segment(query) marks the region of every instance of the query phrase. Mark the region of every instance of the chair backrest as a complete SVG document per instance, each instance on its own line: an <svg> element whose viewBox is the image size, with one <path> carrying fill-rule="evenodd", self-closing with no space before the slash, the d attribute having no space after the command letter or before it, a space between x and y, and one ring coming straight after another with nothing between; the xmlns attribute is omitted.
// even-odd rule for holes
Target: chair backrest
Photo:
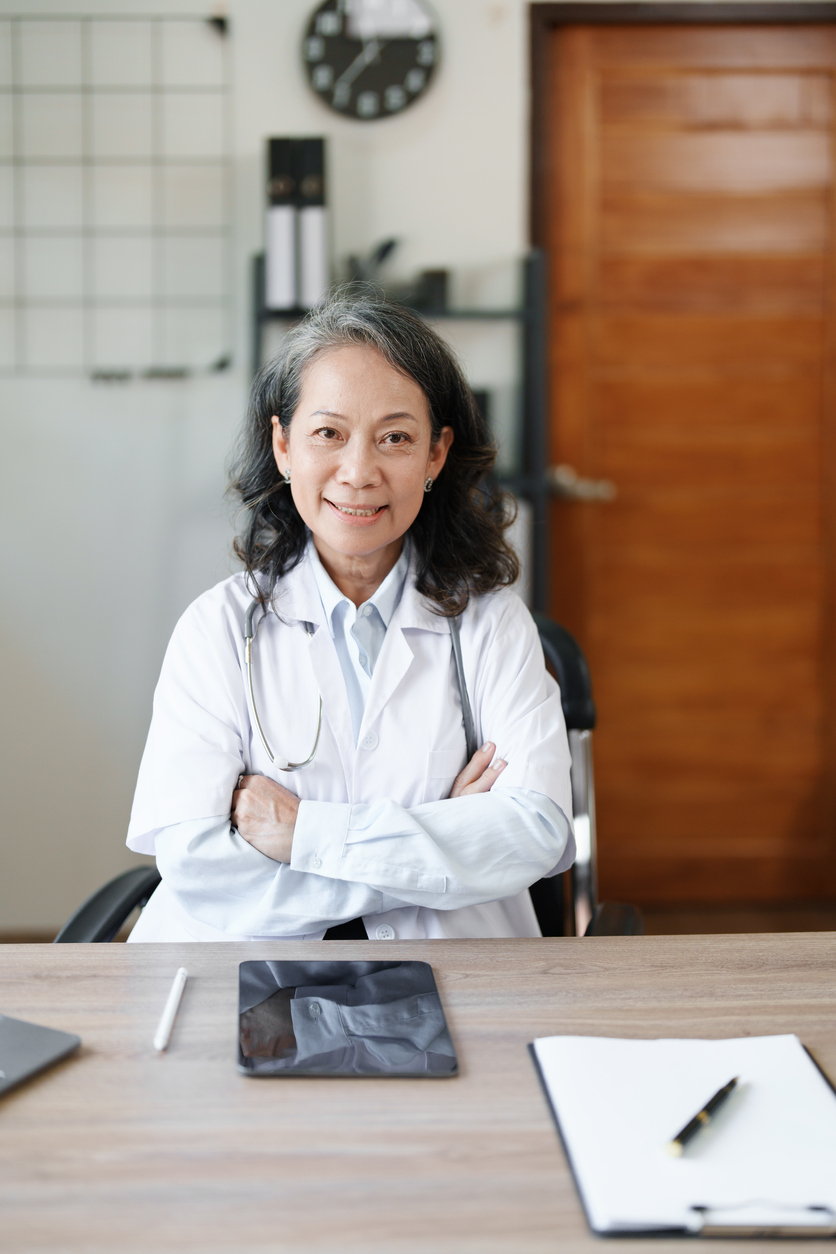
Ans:
<svg viewBox="0 0 836 1254"><path fill-rule="evenodd" d="M569 874L573 912L572 929L576 935L584 935L597 907L595 804L591 738L596 720L590 673L582 650L572 635L561 625L541 614L533 614L546 662L553 671L559 685L571 756L571 775L576 858ZM562 876L540 881L529 889L543 936L565 935L565 889Z"/></svg>
<svg viewBox="0 0 836 1254"><path fill-rule="evenodd" d="M593 730L596 722L596 711L592 693L591 677L583 651L575 639L563 626L541 614L534 612L533 617L537 627L546 662L553 670L561 691L561 699L567 730Z"/></svg>
<svg viewBox="0 0 836 1254"><path fill-rule="evenodd" d="M129 870L109 881L90 896L70 917L57 934L54 943L106 943L112 940L134 908L144 906L158 884L161 878L155 866L143 865Z"/></svg>

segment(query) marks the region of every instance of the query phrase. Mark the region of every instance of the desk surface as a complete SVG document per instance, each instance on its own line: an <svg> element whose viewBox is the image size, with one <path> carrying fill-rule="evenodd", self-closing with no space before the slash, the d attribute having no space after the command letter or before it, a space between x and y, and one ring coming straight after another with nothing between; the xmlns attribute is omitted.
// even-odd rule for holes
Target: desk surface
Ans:
<svg viewBox="0 0 836 1254"><path fill-rule="evenodd" d="M0 1011L77 1033L83 1038L82 1052L0 1102L0 1244L4 1251L73 1254L167 1254L178 1250L209 1254L490 1254L602 1248L588 1233L568 1169L525 1047L532 1037L560 1033L646 1037L797 1033L829 1073L836 1078L836 933L570 940L280 944L0 946ZM460 1060L461 1076L444 1080L253 1079L236 1073L237 963L254 957L373 957L423 958L432 962ZM191 976L168 1053L157 1057L150 1042L176 969L186 965ZM682 1242L636 1240L617 1244L658 1254L682 1254ZM712 1243L738 1252L753 1242Z"/></svg>

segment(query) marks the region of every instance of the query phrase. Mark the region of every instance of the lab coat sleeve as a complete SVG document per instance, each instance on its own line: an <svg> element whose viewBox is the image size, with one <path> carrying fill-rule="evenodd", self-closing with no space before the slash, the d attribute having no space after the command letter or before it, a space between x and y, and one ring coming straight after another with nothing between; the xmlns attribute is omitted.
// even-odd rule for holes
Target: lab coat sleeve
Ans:
<svg viewBox="0 0 836 1254"><path fill-rule="evenodd" d="M478 606L482 619L470 624L466 615L461 636L466 672L476 678L470 681L479 740L495 742L497 756L508 763L490 795L517 787L549 796L567 817L572 815L571 760L559 689L546 669L537 629L529 611L515 594L498 595L501 611L488 614L485 606Z"/></svg>
<svg viewBox="0 0 836 1254"><path fill-rule="evenodd" d="M301 802L294 835L291 868L339 881L358 882L399 899L399 903L445 911L514 896L540 878L556 874L572 865L575 850L571 827L565 815L549 798L515 789L495 789L491 792L435 802L408 810L387 799L364 805Z"/></svg>
<svg viewBox="0 0 836 1254"><path fill-rule="evenodd" d="M475 674L474 705L481 741L492 741L507 765L491 792L432 803L407 810L388 798L361 805L302 801L294 835L291 868L341 880L360 881L411 904L445 911L515 895L542 877L555 874L572 862L570 756L558 688L546 671L536 629L530 614L516 597L508 595L487 613L464 616L462 640L466 671ZM525 799L537 797L536 808Z"/></svg>
<svg viewBox="0 0 836 1254"><path fill-rule="evenodd" d="M328 926L355 918L364 913L395 909L401 903L365 886L303 875L261 853L241 837L226 815L177 823L157 833L157 865L167 887L188 915L229 935L299 936L324 931Z"/></svg>
<svg viewBox="0 0 836 1254"><path fill-rule="evenodd" d="M152 721L138 776L127 841L131 850L154 854L156 833L176 822L229 813L232 793L239 774L246 769L241 729L248 721L238 659L239 636L228 612L219 607L215 589L190 606L176 626L168 647L154 697Z"/></svg>
<svg viewBox="0 0 836 1254"><path fill-rule="evenodd" d="M325 873L307 873L270 859L243 840L224 815L174 824L157 833L157 864L167 886L190 916L231 935L300 936L364 915L384 913L407 904L432 904L423 892L384 892L365 882L335 878ZM548 843L550 829L554 829L552 839L565 837L568 825L556 806L546 798L514 790L499 807L492 807L493 818L503 829L509 818L515 825L532 829L532 843ZM439 801L420 807L421 817L416 820L422 831L432 830L432 838L441 841L457 828L462 809L450 809L451 802ZM462 898L448 892L440 908L448 909L474 901L472 895ZM562 861L570 866L575 846L569 833ZM503 883L493 897L508 896ZM330 820L336 807L328 804Z"/></svg>

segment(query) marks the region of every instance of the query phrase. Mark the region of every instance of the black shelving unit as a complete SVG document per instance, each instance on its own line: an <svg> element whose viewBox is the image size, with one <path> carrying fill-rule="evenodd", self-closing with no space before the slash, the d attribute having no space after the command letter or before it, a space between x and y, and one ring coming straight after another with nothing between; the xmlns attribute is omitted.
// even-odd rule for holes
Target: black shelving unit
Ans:
<svg viewBox="0 0 836 1254"><path fill-rule="evenodd" d="M547 610L548 588L548 513L549 489L546 473L547 461L547 314L545 256L541 250L535 250L524 259L523 306L512 309L468 309L418 310L429 321L513 321L521 324L521 384L522 469L520 474L499 476L500 483L517 497L528 501L532 511L531 563L532 608L540 613ZM307 315L305 309L271 310L265 306L265 269L263 253L253 258L252 368L254 376L262 365L264 328L267 324L279 322L293 323Z"/></svg>

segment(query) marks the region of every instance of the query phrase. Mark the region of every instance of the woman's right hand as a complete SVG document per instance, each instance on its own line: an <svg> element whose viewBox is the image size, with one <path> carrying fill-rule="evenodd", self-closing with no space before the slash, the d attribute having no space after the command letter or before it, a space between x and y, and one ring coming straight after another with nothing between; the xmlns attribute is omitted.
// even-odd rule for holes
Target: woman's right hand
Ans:
<svg viewBox="0 0 836 1254"><path fill-rule="evenodd" d="M456 778L450 793L450 798L480 793L489 792L507 763L502 760L493 761L496 746L491 742L486 742L473 756Z"/></svg>

